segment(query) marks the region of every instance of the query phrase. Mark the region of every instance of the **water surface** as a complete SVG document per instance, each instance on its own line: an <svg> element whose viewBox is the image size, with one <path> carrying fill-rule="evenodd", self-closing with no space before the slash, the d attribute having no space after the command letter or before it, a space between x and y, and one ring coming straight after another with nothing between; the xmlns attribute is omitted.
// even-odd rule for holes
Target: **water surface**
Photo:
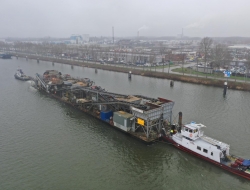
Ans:
<svg viewBox="0 0 250 190"><path fill-rule="evenodd" d="M128 94L139 94L154 97L163 97L175 101L173 118L177 118L178 112L183 111L183 122L195 121L206 125L205 134L230 144L232 153L246 158L250 158L249 138L250 134L250 96L249 92L229 90L226 99L222 95L224 91L220 88L210 87L179 82L175 82L174 87L170 89L169 80L158 79L132 75L132 81L128 80L127 74L98 70L97 75L94 69L78 67L72 68L68 65L39 61L19 59L0 60L0 85L1 89L0 104L0 170L0 189L21 189L25 190L42 189L117 189L123 190L132 189L142 190L151 189L250 189L250 181L238 177L208 163L182 152L167 144L155 144L148 147L139 141L111 128L98 120L90 117L58 101L39 93L31 87L29 82L25 82L14 79L15 70L19 67L23 69L26 74L33 76L37 73L42 73L47 69L55 69L76 77L89 77L97 84L109 91Z"/></svg>

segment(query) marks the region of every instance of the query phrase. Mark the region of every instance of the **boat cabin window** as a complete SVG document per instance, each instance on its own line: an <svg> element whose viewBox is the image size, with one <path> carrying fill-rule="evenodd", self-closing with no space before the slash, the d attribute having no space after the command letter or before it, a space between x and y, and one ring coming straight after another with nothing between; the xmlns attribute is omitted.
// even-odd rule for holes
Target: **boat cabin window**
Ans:
<svg viewBox="0 0 250 190"><path fill-rule="evenodd" d="M201 150L201 147L197 146L197 149L200 150Z"/></svg>
<svg viewBox="0 0 250 190"><path fill-rule="evenodd" d="M211 152L211 156L213 156L213 152Z"/></svg>
<svg viewBox="0 0 250 190"><path fill-rule="evenodd" d="M191 129L189 129L189 132L192 133L194 131Z"/></svg>
<svg viewBox="0 0 250 190"><path fill-rule="evenodd" d="M184 128L186 129L184 130L188 132L188 128Z"/></svg>
<svg viewBox="0 0 250 190"><path fill-rule="evenodd" d="M207 149L203 149L203 152L206 153L209 151Z"/></svg>

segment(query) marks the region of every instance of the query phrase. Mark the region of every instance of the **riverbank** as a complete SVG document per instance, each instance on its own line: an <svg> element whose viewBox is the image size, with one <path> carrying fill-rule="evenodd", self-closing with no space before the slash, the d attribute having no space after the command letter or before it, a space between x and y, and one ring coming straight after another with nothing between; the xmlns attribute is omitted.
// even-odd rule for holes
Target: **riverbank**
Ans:
<svg viewBox="0 0 250 190"><path fill-rule="evenodd" d="M37 55L35 55L15 54L19 57L27 58L26 57L27 55L28 59L34 59L36 60L39 59L39 61L46 61L59 63L71 65L76 66L86 67L99 69L118 72L127 73L131 71L133 75L139 75L148 77L152 77L177 81L185 82L189 83L205 85L210 86L219 87L223 88L225 80L219 79L206 78L199 76L200 77L194 76L182 75L170 73L161 72L157 71L139 69L135 67L123 67L112 65L106 65L89 62L74 60L61 59L50 57L45 57ZM228 81L228 88L231 89L246 91L250 91L250 84L242 82Z"/></svg>

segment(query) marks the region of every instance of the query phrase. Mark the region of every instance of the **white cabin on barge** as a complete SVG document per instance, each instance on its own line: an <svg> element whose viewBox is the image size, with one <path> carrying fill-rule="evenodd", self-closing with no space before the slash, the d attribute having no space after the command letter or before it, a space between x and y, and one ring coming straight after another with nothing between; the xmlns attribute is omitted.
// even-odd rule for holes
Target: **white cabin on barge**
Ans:
<svg viewBox="0 0 250 190"><path fill-rule="evenodd" d="M230 147L228 144L224 143L204 135L204 131L201 130L201 128L206 127L205 125L201 124L197 124L194 122L189 123L191 124L187 124L183 126L180 132L178 132L172 136L172 138L177 144L182 146L198 154L203 156L220 163L222 159L226 157L226 155L229 155L229 151Z"/></svg>

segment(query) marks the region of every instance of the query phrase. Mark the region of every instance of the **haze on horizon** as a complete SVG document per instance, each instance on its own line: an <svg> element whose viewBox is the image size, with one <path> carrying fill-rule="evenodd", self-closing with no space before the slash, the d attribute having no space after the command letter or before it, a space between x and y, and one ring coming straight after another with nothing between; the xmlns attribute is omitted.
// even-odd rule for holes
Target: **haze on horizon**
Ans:
<svg viewBox="0 0 250 190"><path fill-rule="evenodd" d="M0 8L1 23L0 38L9 37L43 37L47 36L56 37L68 37L72 34L88 34L91 36L112 36L112 26L114 26L115 36L121 37L132 36L136 36L139 29L140 31L140 36L175 36L181 33L182 27L184 30L184 35L192 37L202 37L206 36L215 37L241 36L250 37L250 26L248 23L250 16L249 8L250 4L249 0L180 0L85 0L17 0L2 0Z"/></svg>

